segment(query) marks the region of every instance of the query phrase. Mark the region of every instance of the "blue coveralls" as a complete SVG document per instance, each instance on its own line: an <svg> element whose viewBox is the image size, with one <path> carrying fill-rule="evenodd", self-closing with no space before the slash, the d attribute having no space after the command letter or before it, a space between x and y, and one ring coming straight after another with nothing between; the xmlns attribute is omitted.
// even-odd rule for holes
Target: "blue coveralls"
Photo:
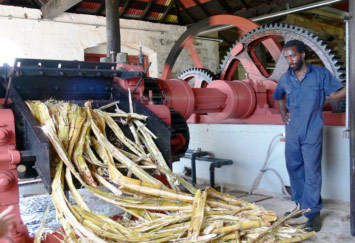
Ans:
<svg viewBox="0 0 355 243"><path fill-rule="evenodd" d="M293 198L296 204L300 204L301 209L311 208L311 212L305 214L310 220L322 209L321 186L322 182L321 173L322 144L323 140L323 130L324 124L322 114L326 96L344 87L326 68L308 64L306 73L304 79L300 82L297 78L293 70L289 69L280 79L276 89L273 94L273 98L277 100L283 99L285 94L287 95L287 101L286 106L290 114L290 122L286 126L286 141L285 150L286 164L290 180L291 189Z"/></svg>

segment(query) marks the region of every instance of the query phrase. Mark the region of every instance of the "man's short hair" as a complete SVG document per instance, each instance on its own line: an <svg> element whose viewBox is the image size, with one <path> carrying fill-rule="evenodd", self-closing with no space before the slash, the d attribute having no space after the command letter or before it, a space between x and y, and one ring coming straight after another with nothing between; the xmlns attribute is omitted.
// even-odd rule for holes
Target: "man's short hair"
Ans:
<svg viewBox="0 0 355 243"><path fill-rule="evenodd" d="M291 40L285 43L283 48L285 49L286 48L295 46L296 47L298 52L300 53L304 52L305 54L305 59L308 58L309 54L308 49L307 51L307 47L302 41L298 40Z"/></svg>

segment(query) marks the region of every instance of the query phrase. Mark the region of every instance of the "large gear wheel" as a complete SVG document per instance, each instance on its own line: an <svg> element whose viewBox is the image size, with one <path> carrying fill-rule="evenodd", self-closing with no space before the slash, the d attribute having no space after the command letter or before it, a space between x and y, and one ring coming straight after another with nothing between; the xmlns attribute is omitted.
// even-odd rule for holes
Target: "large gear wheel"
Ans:
<svg viewBox="0 0 355 243"><path fill-rule="evenodd" d="M315 53L322 62L325 67L341 81L344 81L344 73L343 68L338 62L335 56L323 41L318 38L314 33L301 27L285 24L270 24L272 25L262 26L244 35L226 54L220 66L220 70L221 74L220 79L227 80L232 80L235 72L240 62L246 72L247 77L255 81L271 80L278 81L283 73L287 72L288 65L285 59L281 57L281 51L279 58L273 57L276 64L274 70L271 75L270 75L265 66L261 63L256 54L255 48L259 43L271 38L276 39L281 39L285 42L295 39L302 41Z"/></svg>
<svg viewBox="0 0 355 243"><path fill-rule="evenodd" d="M203 88L207 86L208 84L217 79L215 74L211 71L207 69L201 68L189 68L178 75L178 79L187 81L192 88Z"/></svg>
<svg viewBox="0 0 355 243"><path fill-rule="evenodd" d="M190 55L191 59L193 63L195 68L204 68L204 66L197 50L194 45L194 40L196 35L213 27L228 26L232 26L238 29L238 34L244 34L258 27L259 25L249 19L244 18L239 16L231 15L215 15L200 21L188 28L175 43L170 52L168 56L164 65L162 74L160 79L166 80L171 78L171 74L175 63L182 50L186 49ZM270 39L262 42L269 51L272 56L278 56L280 53L280 49L277 49L277 44L274 40Z"/></svg>

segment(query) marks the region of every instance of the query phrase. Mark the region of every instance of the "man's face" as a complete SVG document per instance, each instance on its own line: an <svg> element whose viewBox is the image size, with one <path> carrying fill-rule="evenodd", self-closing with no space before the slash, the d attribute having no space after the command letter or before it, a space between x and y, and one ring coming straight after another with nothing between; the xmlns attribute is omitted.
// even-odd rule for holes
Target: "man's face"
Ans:
<svg viewBox="0 0 355 243"><path fill-rule="evenodd" d="M292 46L290 47L285 47L283 53L285 58L290 68L296 71L301 69L302 66L304 63L305 52L299 53L296 46Z"/></svg>

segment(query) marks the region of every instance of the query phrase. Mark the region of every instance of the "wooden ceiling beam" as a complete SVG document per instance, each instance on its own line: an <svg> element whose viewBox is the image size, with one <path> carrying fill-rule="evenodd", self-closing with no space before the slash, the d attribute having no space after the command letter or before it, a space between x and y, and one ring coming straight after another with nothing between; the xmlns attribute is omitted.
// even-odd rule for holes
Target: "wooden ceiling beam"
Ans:
<svg viewBox="0 0 355 243"><path fill-rule="evenodd" d="M180 0L177 0L176 2L179 7L181 7L181 8L186 15L191 19L193 23L196 23L197 21L187 10Z"/></svg>
<svg viewBox="0 0 355 243"><path fill-rule="evenodd" d="M178 5L176 0L174 6L175 4L175 11L177 18L178 24L184 25L182 24L184 24L181 18L179 6Z"/></svg>
<svg viewBox="0 0 355 243"><path fill-rule="evenodd" d="M97 11L96 10L96 15L101 15L102 12L105 8L105 1L101 1L100 4L100 5Z"/></svg>
<svg viewBox="0 0 355 243"><path fill-rule="evenodd" d="M147 3L142 1L138 1L134 0L135 1L130 0L126 1L127 0L119 0L119 6L122 10L123 7L125 10L125 12L128 8L131 9L135 9L144 11L146 9L147 5ZM167 8L169 6L167 6L153 2L153 3L149 11L163 14ZM85 0L85 2L98 4L98 0ZM126 8L125 6L128 4L128 5ZM100 0L103 1L105 0Z"/></svg>
<svg viewBox="0 0 355 243"><path fill-rule="evenodd" d="M214 0L221 8L224 12L225 13L227 14L233 12L229 10L231 9L230 4L229 6L226 0Z"/></svg>
<svg viewBox="0 0 355 243"><path fill-rule="evenodd" d="M196 5L197 6L200 8L206 17L209 17L209 14L206 8L204 8L202 4L197 0L193 0L193 1Z"/></svg>
<svg viewBox="0 0 355 243"><path fill-rule="evenodd" d="M246 2L245 0L239 0L239 2L241 2L243 6L247 9L250 7Z"/></svg>
<svg viewBox="0 0 355 243"><path fill-rule="evenodd" d="M49 1L41 7L42 15L44 19L52 19L60 15L69 9L77 4L83 0L51 0Z"/></svg>
<svg viewBox="0 0 355 243"><path fill-rule="evenodd" d="M165 21L166 17L171 9L171 7L175 4L175 0L171 0L168 6L164 12L162 18L158 21L161 23L163 23Z"/></svg>
<svg viewBox="0 0 355 243"><path fill-rule="evenodd" d="M131 0L126 0L119 14L120 19L124 14L124 13L130 4Z"/></svg>
<svg viewBox="0 0 355 243"><path fill-rule="evenodd" d="M145 18L149 12L153 4L154 0L150 0L147 4L146 8L145 8L143 13L140 17L140 20L144 20Z"/></svg>

